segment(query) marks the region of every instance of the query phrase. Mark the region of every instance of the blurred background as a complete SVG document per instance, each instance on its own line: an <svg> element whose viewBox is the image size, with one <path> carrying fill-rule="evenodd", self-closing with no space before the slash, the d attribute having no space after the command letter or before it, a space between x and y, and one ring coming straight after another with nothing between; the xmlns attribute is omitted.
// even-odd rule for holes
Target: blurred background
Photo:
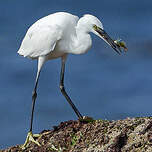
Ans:
<svg viewBox="0 0 152 152"><path fill-rule="evenodd" d="M90 51L84 55L69 55L66 66L65 80L65 84L67 91L80 111L84 115L91 116L95 119L103 119L112 120L123 119L127 117L138 117L151 116L152 112L152 35L152 1L144 1L136 0L132 1L124 0L109 1L105 0L100 1L76 0L78 1L64 0L28 0L24 1L18 0L0 0L0 51L1 55L0 62L0 150L9 146L24 143L29 127L31 108L31 97L37 69L37 61L21 57L16 53L28 28L36 21L40 18L52 13L60 11L67 11L80 17L84 14L92 14L96 16L102 21L105 30L113 39L122 38L126 43L128 47L128 52L118 56L106 43L91 33L93 40L93 45ZM43 68L40 79L38 89L38 96L35 109L34 117L33 132L38 133L45 129L49 129L63 121L71 120L76 120L77 117L60 92L59 87L60 59L48 61Z"/></svg>

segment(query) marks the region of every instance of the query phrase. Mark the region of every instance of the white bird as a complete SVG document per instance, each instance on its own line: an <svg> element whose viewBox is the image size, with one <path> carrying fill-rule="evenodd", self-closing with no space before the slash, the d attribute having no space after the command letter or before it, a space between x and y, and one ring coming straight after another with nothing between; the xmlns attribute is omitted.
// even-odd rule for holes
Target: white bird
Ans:
<svg viewBox="0 0 152 152"><path fill-rule="evenodd" d="M41 144L34 140L32 132L33 117L35 101L37 96L36 92L39 78L41 69L44 63L48 60L55 59L61 57L62 64L61 68L60 81L60 89L62 93L75 112L79 119L83 119L84 118L77 109L68 95L65 90L64 85L64 75L66 58L69 53L76 54L82 54L87 52L91 48L92 42L91 37L89 33L91 32L103 39L106 42L118 53L120 54L121 51L119 46L112 40L104 30L102 24L97 17L87 14L80 18L80 20L77 16L64 12L58 12L47 16L40 19L31 26L28 30L26 34L18 51L19 54L25 57L38 60L38 66L34 89L32 95L32 107L30 127L25 143L22 147L26 147L30 141L34 142L39 145Z"/></svg>

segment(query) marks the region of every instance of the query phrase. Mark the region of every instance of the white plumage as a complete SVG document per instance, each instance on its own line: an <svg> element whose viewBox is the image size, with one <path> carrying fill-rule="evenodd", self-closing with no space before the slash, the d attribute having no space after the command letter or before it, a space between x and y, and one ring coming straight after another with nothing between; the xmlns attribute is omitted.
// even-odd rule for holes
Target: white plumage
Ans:
<svg viewBox="0 0 152 152"><path fill-rule="evenodd" d="M38 59L38 67L35 85L32 96L32 108L30 128L27 138L23 147L25 148L30 140L34 142L39 145L39 143L34 140L32 132L33 117L35 101L37 96L36 92L40 73L43 64L48 60L57 58L61 56L62 65L61 69L60 82L60 88L62 93L77 115L80 119L84 118L77 109L68 95L65 90L64 85L64 75L66 58L68 53L79 54L86 53L90 48L92 44L91 37L89 33L91 32L95 34L107 42L115 51L119 53L120 49L108 35L103 29L102 23L94 16L89 14L85 15L79 19L78 17L68 13L63 12L59 12L47 16L39 20L32 25L28 30L23 40L18 53L23 56L33 59Z"/></svg>
<svg viewBox="0 0 152 152"><path fill-rule="evenodd" d="M90 37L89 32L94 32L96 35L95 31L93 31L92 27L94 24L100 27L100 28L104 28L103 27L100 21L95 17L91 15L86 15L79 20L79 18L78 17L68 13L63 12L59 12L47 16L41 19L40 19L31 26L28 30L23 40L20 48L18 52L19 54L24 56L25 57L33 58L37 58L40 56L46 56L50 59L59 57L66 53L80 54L83 53L87 52L88 50L91 46L92 42Z"/></svg>
<svg viewBox="0 0 152 152"><path fill-rule="evenodd" d="M72 38L75 34L74 30L78 20L78 17L75 16L67 13L63 13L59 12L59 13L52 14L45 17L39 20L32 25L27 32L23 40L20 48L18 52L19 54L25 56L23 57L37 58L40 56L45 56L51 53L52 55L50 58L55 58L61 56L70 48L70 43L66 41L69 40L72 42ZM52 53L53 49L56 53L57 52L58 55L53 54ZM64 47L60 45L64 44ZM59 49L54 49L57 48Z"/></svg>

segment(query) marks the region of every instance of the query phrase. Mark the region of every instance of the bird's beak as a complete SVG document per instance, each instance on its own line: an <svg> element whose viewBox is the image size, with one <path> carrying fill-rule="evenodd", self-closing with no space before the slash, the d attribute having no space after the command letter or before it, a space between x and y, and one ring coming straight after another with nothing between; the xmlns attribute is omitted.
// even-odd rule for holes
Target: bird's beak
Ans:
<svg viewBox="0 0 152 152"><path fill-rule="evenodd" d="M113 39L111 39L109 35L102 29L101 28L96 26L97 27L93 29L99 34L99 38L100 37L109 45L119 54L121 54L121 50L119 46L115 43Z"/></svg>

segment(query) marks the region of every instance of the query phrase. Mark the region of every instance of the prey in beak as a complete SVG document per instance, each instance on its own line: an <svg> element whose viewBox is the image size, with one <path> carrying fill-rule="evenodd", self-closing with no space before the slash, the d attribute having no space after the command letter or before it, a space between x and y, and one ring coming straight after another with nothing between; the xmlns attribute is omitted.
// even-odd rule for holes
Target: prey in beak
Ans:
<svg viewBox="0 0 152 152"><path fill-rule="evenodd" d="M121 54L121 51L122 53L121 46L126 52L127 48L125 42L124 42L120 40L114 40L111 38L110 37L104 30L99 27L95 25L94 24L93 29L99 34L97 35L101 38L109 45L119 54Z"/></svg>

